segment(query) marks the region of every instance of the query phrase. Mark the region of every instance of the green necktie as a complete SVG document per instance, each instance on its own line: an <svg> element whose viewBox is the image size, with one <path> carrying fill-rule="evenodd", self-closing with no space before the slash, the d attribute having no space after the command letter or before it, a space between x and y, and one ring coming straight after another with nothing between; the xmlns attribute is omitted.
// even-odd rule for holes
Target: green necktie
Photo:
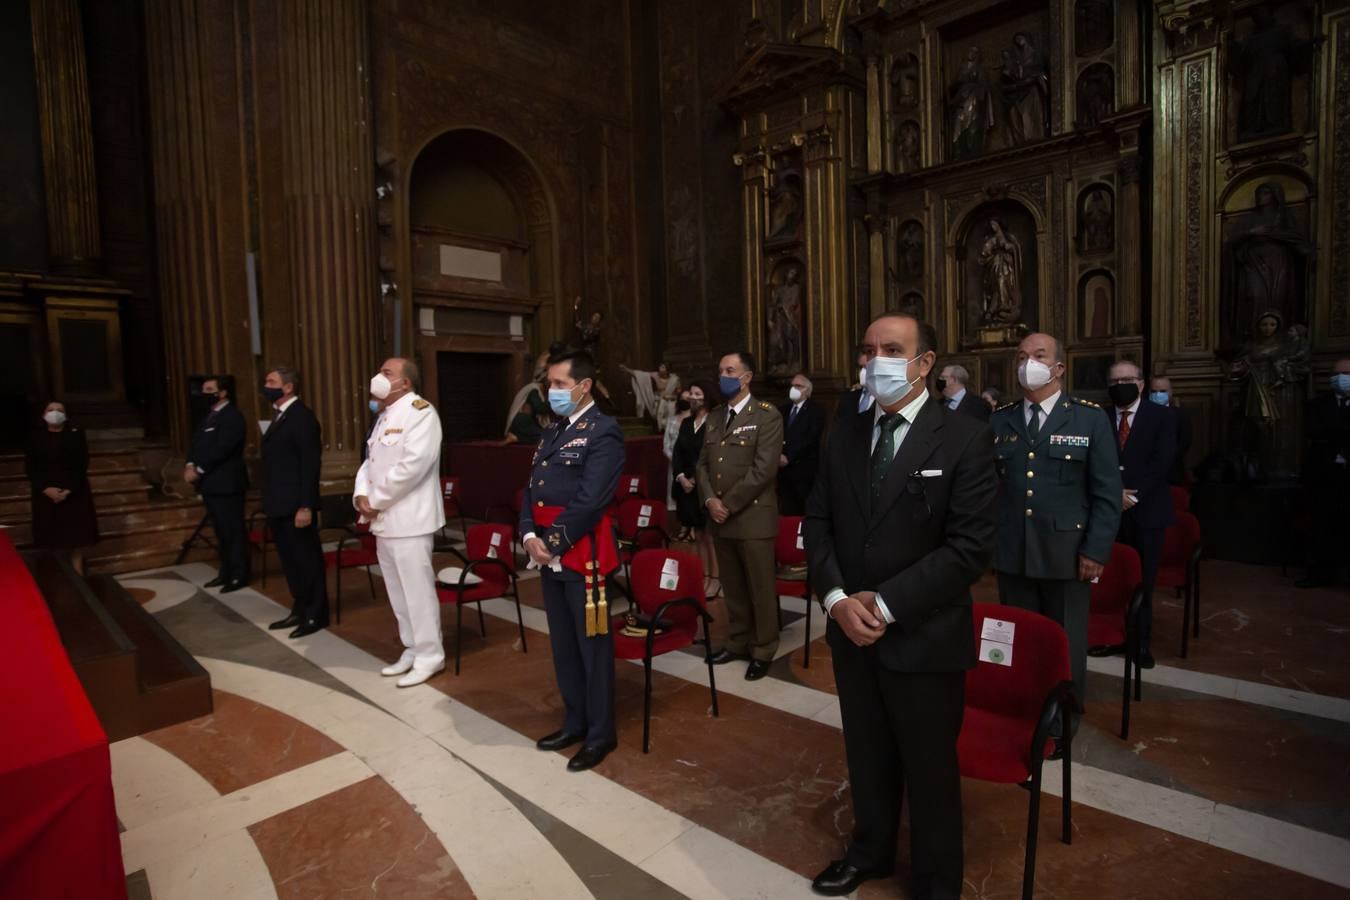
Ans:
<svg viewBox="0 0 1350 900"><path fill-rule="evenodd" d="M880 433L871 457L871 488L873 500L879 500L886 474L895 454L895 431L904 419L900 413L883 414L879 421Z"/></svg>

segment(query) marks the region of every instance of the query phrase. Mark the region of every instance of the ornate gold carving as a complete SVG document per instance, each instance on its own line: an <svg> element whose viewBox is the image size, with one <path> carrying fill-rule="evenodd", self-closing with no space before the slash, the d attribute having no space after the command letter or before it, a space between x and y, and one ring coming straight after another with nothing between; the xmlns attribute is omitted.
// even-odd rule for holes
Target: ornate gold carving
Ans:
<svg viewBox="0 0 1350 900"><path fill-rule="evenodd" d="M1342 337L1350 334L1350 22L1343 18L1336 24L1335 39L1336 52L1333 63L1334 83L1330 88L1332 99L1330 139L1332 145L1330 167L1332 185L1328 193L1332 202L1330 302L1329 317L1329 331L1332 336Z"/></svg>
<svg viewBox="0 0 1350 900"><path fill-rule="evenodd" d="M1183 105L1184 127L1184 185L1186 204L1185 244L1184 343L1187 348L1198 348L1202 345L1201 310L1202 277L1204 269L1201 212L1204 175L1204 140L1205 86L1203 61L1192 61L1184 67L1184 100Z"/></svg>
<svg viewBox="0 0 1350 900"><path fill-rule="evenodd" d="M1046 213L1045 179L1042 175L1010 183L1006 187L1006 193L1026 201L1035 208L1039 216L1044 220Z"/></svg>

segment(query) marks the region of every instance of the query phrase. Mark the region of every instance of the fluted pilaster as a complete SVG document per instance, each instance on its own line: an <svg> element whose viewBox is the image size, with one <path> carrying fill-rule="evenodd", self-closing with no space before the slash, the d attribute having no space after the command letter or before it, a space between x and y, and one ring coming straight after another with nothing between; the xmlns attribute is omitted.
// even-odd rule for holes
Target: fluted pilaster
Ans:
<svg viewBox="0 0 1350 900"><path fill-rule="evenodd" d="M297 360L307 380L306 397L322 421L325 447L324 477L340 478L359 463L359 447L366 430L366 383L373 369L376 303L375 212L368 61L367 9L364 0L291 0L278 9L278 47L281 66L281 132L285 190L284 207L292 309L296 320Z"/></svg>
<svg viewBox="0 0 1350 900"><path fill-rule="evenodd" d="M94 272L100 264L101 246L88 83L82 25L77 0L31 0L31 19L47 207L49 249L53 268L78 273Z"/></svg>

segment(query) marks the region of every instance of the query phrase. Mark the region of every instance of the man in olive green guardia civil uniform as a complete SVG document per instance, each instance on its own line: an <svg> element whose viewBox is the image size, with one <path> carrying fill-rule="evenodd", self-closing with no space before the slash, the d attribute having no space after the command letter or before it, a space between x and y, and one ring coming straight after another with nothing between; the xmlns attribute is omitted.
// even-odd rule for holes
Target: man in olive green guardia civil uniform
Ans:
<svg viewBox="0 0 1350 900"><path fill-rule="evenodd" d="M1095 403L1067 396L1062 389L1065 369L1062 346L1052 335L1028 334L1018 347L1017 364L1023 398L998 408L991 417L1000 490L998 533L995 559L1001 602L1044 614L1063 625L1068 636L1074 691L1079 704L1085 700L1087 630L1091 583L1102 571L1118 531L1123 491L1111 423Z"/></svg>
<svg viewBox="0 0 1350 900"><path fill-rule="evenodd" d="M777 649L779 634L774 550L778 527L776 481L784 434L783 419L774 405L754 399L749 392L756 362L748 351L728 353L719 363L719 386L726 402L708 414L696 477L701 501L707 510L729 618L729 630L725 646L712 659L719 664L741 659L749 659L745 677L750 681L764 677Z"/></svg>

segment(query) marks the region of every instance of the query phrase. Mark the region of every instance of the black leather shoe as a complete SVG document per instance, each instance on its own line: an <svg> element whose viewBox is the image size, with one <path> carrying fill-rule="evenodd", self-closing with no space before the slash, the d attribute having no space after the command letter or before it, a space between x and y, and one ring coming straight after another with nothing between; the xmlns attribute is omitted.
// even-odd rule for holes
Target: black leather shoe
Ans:
<svg viewBox="0 0 1350 900"><path fill-rule="evenodd" d="M1151 669L1155 668L1156 662L1150 651L1144 650L1139 653L1136 661L1138 666L1142 669Z"/></svg>
<svg viewBox="0 0 1350 900"><path fill-rule="evenodd" d="M714 665L723 665L734 661L747 660L750 658L747 654L742 654L734 653L724 648L720 650L712 656L711 660Z"/></svg>
<svg viewBox="0 0 1350 900"><path fill-rule="evenodd" d="M768 674L770 665L769 662L760 660L752 660L749 664L745 673L745 679L749 681L754 681L762 679Z"/></svg>
<svg viewBox="0 0 1350 900"><path fill-rule="evenodd" d="M326 620L309 619L304 621L301 625L293 630L288 636L291 639L297 639L314 633L324 629L328 624Z"/></svg>
<svg viewBox="0 0 1350 900"><path fill-rule="evenodd" d="M218 576L202 585L206 588L211 588L220 587L226 584L227 580L222 576Z"/></svg>
<svg viewBox="0 0 1350 900"><path fill-rule="evenodd" d="M247 581L235 581L229 583L221 589L220 593L224 594L234 592L247 587Z"/></svg>
<svg viewBox="0 0 1350 900"><path fill-rule="evenodd" d="M539 750L549 752L560 750L581 742L584 738L584 734L569 734L563 730L559 730L540 739L536 742L536 746Z"/></svg>
<svg viewBox="0 0 1350 900"><path fill-rule="evenodd" d="M294 628L300 625L302 621L298 615L291 613L285 618L269 624L269 630L280 630Z"/></svg>
<svg viewBox="0 0 1350 900"><path fill-rule="evenodd" d="M884 871L863 870L851 865L845 860L835 860L812 881L812 888L816 893L828 896L844 896L852 893L863 883L868 880L887 877L892 873L888 870Z"/></svg>
<svg viewBox="0 0 1350 900"><path fill-rule="evenodd" d="M584 746L567 764L567 769L574 772L587 770L596 766L617 746L616 742L605 744Z"/></svg>

